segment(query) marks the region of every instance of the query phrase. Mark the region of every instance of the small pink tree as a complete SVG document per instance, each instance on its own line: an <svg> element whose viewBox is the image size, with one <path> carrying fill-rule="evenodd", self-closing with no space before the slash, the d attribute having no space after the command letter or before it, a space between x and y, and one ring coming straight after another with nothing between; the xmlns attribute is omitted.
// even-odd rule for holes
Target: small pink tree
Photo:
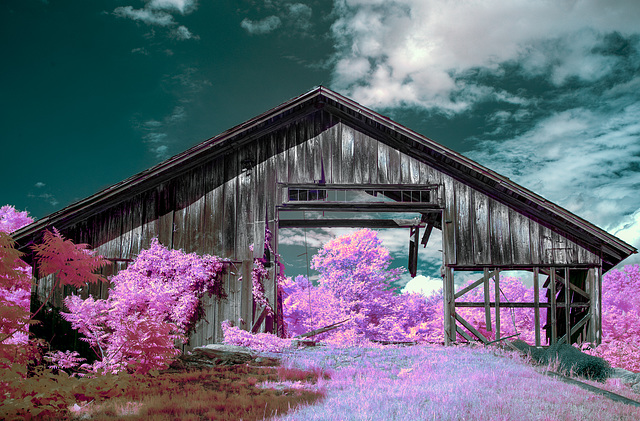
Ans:
<svg viewBox="0 0 640 421"><path fill-rule="evenodd" d="M5 336L15 332L3 341L5 343L26 344L28 339L25 322L30 319L30 303L31 267L19 259L19 254L13 248L13 243L9 236L3 236L0 240L0 250L4 251L0 268L4 267L6 271L0 271L0 335ZM0 233L9 234L29 224L34 221L26 211L17 211L13 206L5 205L0 208Z"/></svg>
<svg viewBox="0 0 640 421"><path fill-rule="evenodd" d="M375 231L364 229L337 238L328 242L312 259L312 267L320 272L319 286L313 286L305 277L297 277L294 281L289 279L281 283L284 299L284 313L289 331L294 335L346 320L350 320L338 329L319 336L318 338L338 342L356 343L364 339L405 341L418 339L421 334L418 327L430 313L424 297L410 294L396 295L390 284L398 280L403 269L390 269L392 258Z"/></svg>
<svg viewBox="0 0 640 421"><path fill-rule="evenodd" d="M45 276L53 275L54 281L49 294L39 309L32 314L22 305L13 304L4 297L0 319L0 365L8 367L13 364L23 364L35 357L32 352L34 348L33 344L26 343L27 333L26 326L33 322L36 315L41 311L55 289L63 285L79 286L91 282L101 281L100 277L92 273L106 262L89 250L87 245L83 244L76 245L66 239L54 228L53 232L45 231L42 243L33 247L40 275ZM6 234L0 232L0 282L2 287L9 291L25 288L30 284L30 271L26 271L16 260L22 253L15 249L15 241ZM23 334L26 340L12 340L16 334Z"/></svg>

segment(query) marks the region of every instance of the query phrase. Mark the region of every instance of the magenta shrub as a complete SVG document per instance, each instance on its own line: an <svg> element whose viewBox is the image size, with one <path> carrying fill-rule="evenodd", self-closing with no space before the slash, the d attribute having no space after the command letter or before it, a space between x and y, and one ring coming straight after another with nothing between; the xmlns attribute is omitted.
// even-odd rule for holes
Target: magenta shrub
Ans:
<svg viewBox="0 0 640 421"><path fill-rule="evenodd" d="M585 348L585 352L604 358L613 366L633 371L640 372L640 288L640 265L627 265L620 270L614 269L604 275L602 289L602 319L603 335L602 344L594 349Z"/></svg>
<svg viewBox="0 0 640 421"><path fill-rule="evenodd" d="M186 342L188 336L202 315L201 298L206 294L220 298L226 297L223 285L224 261L215 256L187 254L179 250L169 250L153 238L149 249L142 251L131 265L111 279L112 286L107 300L97 300L92 297L83 300L76 296L66 297L65 304L70 311L62 316L83 334L100 359L92 366L92 370L104 369L115 372L125 369L134 372L143 372L166 367L179 352L175 345L176 341Z"/></svg>
<svg viewBox="0 0 640 421"><path fill-rule="evenodd" d="M27 265L15 255L10 256L3 252L1 257L5 262L1 266L6 266L10 273L0 269L0 337L5 339L0 341L7 344L26 344L28 340L26 325L22 323L28 320L30 316L31 267ZM34 221L26 211L21 212L16 210L12 205L0 206L0 233L9 234L29 224ZM0 249L7 251L10 239L7 235L0 245ZM13 332L12 336L6 336Z"/></svg>
<svg viewBox="0 0 640 421"><path fill-rule="evenodd" d="M291 348L291 339L280 338L275 335L268 333L261 333L253 334L237 327L231 325L229 321L223 321L221 325L223 330L224 338L224 342L229 345L243 346L251 348L255 350L266 352L281 352L286 349Z"/></svg>

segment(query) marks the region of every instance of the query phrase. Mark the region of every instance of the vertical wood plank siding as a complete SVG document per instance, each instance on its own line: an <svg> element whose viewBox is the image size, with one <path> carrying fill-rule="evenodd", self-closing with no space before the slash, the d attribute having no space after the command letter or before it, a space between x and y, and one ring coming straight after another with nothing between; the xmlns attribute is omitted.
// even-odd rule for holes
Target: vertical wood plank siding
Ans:
<svg viewBox="0 0 640 421"><path fill-rule="evenodd" d="M473 242L473 249L474 257L473 262L477 265L491 265L491 260L489 234L489 198L479 192L474 190L471 199L471 223Z"/></svg>
<svg viewBox="0 0 640 421"><path fill-rule="evenodd" d="M221 302L205 298L205 319L199 323L189 345L197 346L221 339L220 322L226 319L253 321L253 311L250 275L254 257L262 254L258 248L255 256L248 250L251 243L262 244L265 226L276 230L276 208L283 200L277 183L363 183L440 185L438 192L441 198L444 263L449 268L479 268L508 266L599 265L598 257L537 222L421 161L418 156L409 156L393 146L342 123L333 115L319 111L244 142L238 138L237 145L218 155L212 147L211 158L193 168L175 174L68 229L74 240L89 241L99 254L114 259L132 259L156 237L167 247L202 254L213 254L236 261L225 280L228 300ZM275 267L266 285L268 299L276 309ZM87 292L106 299L107 286L91 286ZM106 275L114 274L127 264L122 262L103 269ZM42 279L37 294L45 297L50 280ZM596 286L591 286L593 295L599 293ZM600 279L594 272L590 279ZM54 300L61 303L61 295Z"/></svg>

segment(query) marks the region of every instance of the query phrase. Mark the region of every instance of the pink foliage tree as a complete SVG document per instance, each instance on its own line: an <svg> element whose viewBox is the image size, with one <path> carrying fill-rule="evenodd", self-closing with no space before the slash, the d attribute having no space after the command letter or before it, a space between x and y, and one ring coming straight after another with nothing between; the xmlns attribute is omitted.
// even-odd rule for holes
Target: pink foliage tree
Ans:
<svg viewBox="0 0 640 421"><path fill-rule="evenodd" d="M425 332L419 329L420 322L425 322L430 312L424 297L416 294L396 294L391 284L399 279L404 269L390 269L392 258L375 231L364 229L337 238L328 242L312 259L312 267L320 272L319 286L314 286L304 277L298 277L294 280L288 279L281 283L284 299L284 316L290 333L296 335L321 327L348 320L340 329L320 335L317 339L346 343L357 343L362 340L374 340L397 341L418 340Z"/></svg>
<svg viewBox="0 0 640 421"><path fill-rule="evenodd" d="M212 255L199 256L194 253L187 254L179 250L169 250L153 238L149 249L142 251L131 265L111 279L112 287L106 300L97 300L92 297L83 300L77 296L66 297L65 304L70 312L62 314L94 349L100 359L92 366L93 370L105 369L112 372L124 370L135 372L145 372L166 367L179 352L175 345L176 341L186 342L189 334L203 314L201 299L205 294L219 298L227 297L223 286L224 261Z"/></svg>
<svg viewBox="0 0 640 421"><path fill-rule="evenodd" d="M594 349L586 349L587 353L605 358L612 366L626 369L640 373L640 290L638 286L640 282L640 265L627 265L620 270L614 269L610 271L603 277L602 294L602 323L603 333L602 344Z"/></svg>
<svg viewBox="0 0 640 421"><path fill-rule="evenodd" d="M42 243L33 247L40 275L45 276L53 275L54 280L49 295L38 310L31 315L28 304L14 303L5 297L9 294L30 287L31 272L25 269L24 264L16 260L23 254L15 249L15 241L7 234L0 231L0 286L5 290L0 308L0 366L8 367L14 364L23 365L37 357L39 351L36 342L28 341L27 327L44 307L54 290L63 285L84 285L88 282L101 281L100 277L93 273L106 262L101 257L96 255L84 244L77 245L66 239L54 228L53 232L45 231Z"/></svg>
<svg viewBox="0 0 640 421"><path fill-rule="evenodd" d="M11 273L0 273L0 335L5 336L15 330L14 334L6 338L6 343L25 344L28 339L26 325L21 322L29 320L30 303L31 267L27 265L16 255L6 255L5 265L10 267ZM13 206L5 205L0 208L0 233L9 234L33 222L27 211L18 211ZM6 235L2 241L2 250L7 250L11 241Z"/></svg>

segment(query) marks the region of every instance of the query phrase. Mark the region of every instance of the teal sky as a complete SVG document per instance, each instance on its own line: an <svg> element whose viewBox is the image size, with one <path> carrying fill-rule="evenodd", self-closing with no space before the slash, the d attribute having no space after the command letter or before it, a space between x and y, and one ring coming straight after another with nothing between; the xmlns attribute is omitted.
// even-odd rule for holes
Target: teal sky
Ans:
<svg viewBox="0 0 640 421"><path fill-rule="evenodd" d="M325 85L489 167L635 245L640 247L640 2L633 0L490 0L471 2L440 0L229 1L179 0L3 0L0 4L0 120L3 164L0 168L0 201L40 218L126 178L320 84Z"/></svg>

